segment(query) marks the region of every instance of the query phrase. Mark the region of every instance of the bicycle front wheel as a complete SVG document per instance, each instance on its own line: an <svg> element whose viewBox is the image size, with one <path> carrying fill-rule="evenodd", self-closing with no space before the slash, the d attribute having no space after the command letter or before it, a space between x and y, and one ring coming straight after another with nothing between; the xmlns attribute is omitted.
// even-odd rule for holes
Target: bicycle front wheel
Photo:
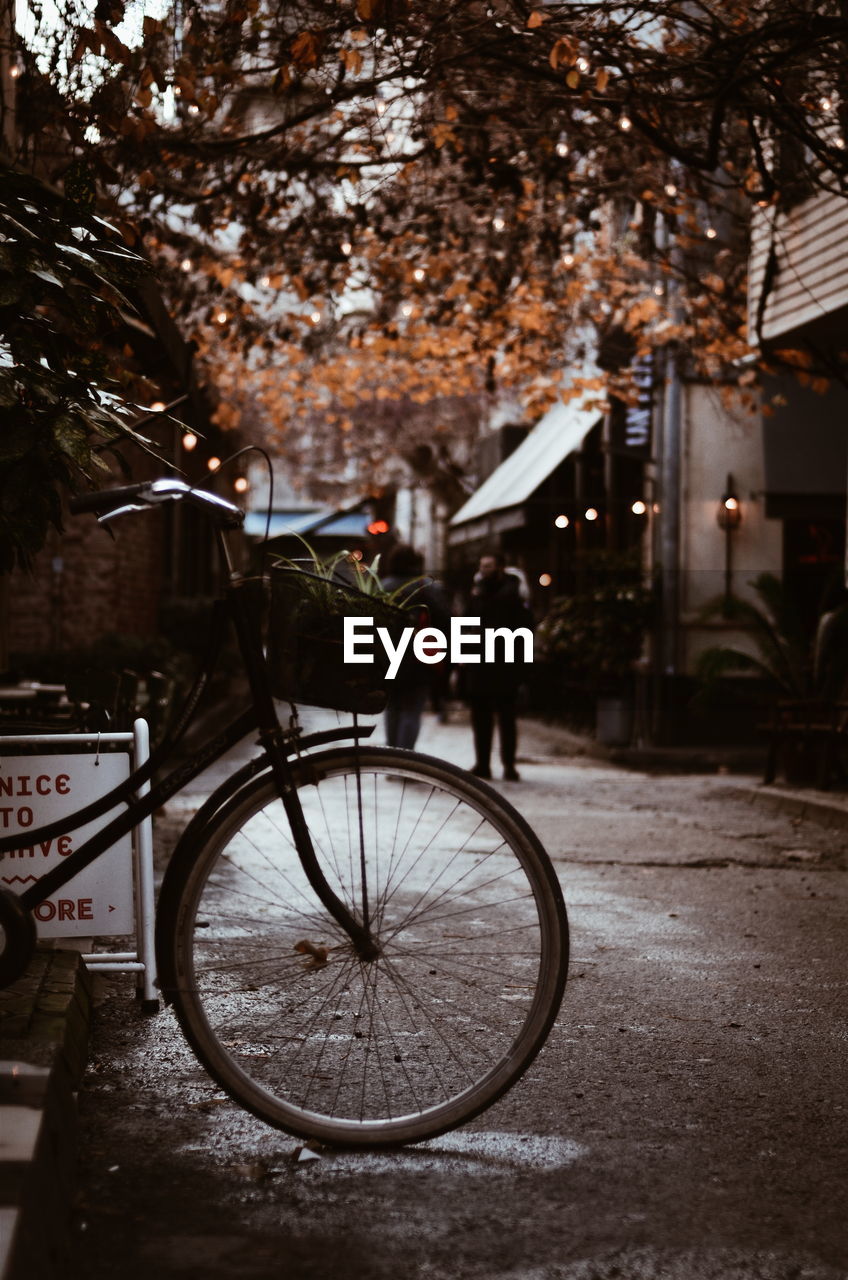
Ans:
<svg viewBox="0 0 848 1280"><path fill-rule="evenodd" d="M185 1034L208 1071L239 1103L269 1123L306 1139L347 1146L394 1145L433 1137L477 1115L514 1083L537 1054L558 1011L567 973L567 922L560 889L547 855L525 822L496 792L449 765L414 753L375 748L327 750L294 766L298 793L321 869L330 887L358 919L368 918L378 954L364 960L319 901L301 866L281 801L268 773L247 784L211 822L181 872L173 940L174 1003Z"/></svg>

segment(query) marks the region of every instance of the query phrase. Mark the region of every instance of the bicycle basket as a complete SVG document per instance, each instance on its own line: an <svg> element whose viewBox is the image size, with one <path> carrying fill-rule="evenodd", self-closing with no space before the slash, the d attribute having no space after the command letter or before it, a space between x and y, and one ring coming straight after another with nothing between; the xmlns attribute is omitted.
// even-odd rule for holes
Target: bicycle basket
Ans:
<svg viewBox="0 0 848 1280"><path fill-rule="evenodd" d="M387 627L394 640L410 621L408 611L335 579L324 578L286 563L271 566L268 666L273 696L295 702L343 711L378 714L386 704L386 675L388 660L376 634L376 626ZM343 657L343 617L374 618L373 664L345 664Z"/></svg>

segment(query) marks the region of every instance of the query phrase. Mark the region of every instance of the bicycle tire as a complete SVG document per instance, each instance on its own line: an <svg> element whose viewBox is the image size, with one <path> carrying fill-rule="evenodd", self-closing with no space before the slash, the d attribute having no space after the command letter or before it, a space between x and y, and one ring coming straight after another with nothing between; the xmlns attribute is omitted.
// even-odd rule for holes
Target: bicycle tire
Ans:
<svg viewBox="0 0 848 1280"><path fill-rule="evenodd" d="M445 762L411 752L346 746L293 763L294 777L322 869L336 893L361 913L360 814L370 906L381 953L369 962L358 959L346 934L319 904L301 868L273 780L268 772L250 781L214 815L172 867L160 904L175 1009L185 1035L208 1072L240 1105L270 1124L305 1139L349 1148L400 1145L434 1137L480 1114L516 1082L537 1054L558 1012L567 974L568 928L564 901L550 860L528 824L496 791Z"/></svg>

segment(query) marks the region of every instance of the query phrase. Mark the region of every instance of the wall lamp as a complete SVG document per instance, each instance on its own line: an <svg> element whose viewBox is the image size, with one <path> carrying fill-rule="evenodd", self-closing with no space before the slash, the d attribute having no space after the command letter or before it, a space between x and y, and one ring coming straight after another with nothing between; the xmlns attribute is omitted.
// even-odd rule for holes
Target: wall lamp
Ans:
<svg viewBox="0 0 848 1280"><path fill-rule="evenodd" d="M725 534L724 596L723 611L725 618L731 615L732 583L732 535L740 526L742 519L741 505L733 481L732 475L728 474L725 489L720 501L717 512L717 523Z"/></svg>

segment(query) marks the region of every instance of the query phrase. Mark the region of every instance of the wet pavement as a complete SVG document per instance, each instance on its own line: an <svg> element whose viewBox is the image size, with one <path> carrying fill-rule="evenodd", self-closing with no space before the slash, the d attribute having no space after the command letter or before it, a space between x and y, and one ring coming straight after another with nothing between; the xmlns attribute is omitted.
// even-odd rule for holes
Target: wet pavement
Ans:
<svg viewBox="0 0 848 1280"><path fill-rule="evenodd" d="M557 753L556 735L527 726L520 747L521 783L496 783L542 835L562 879L573 932L572 966L562 1012L543 1052L513 1091L469 1126L420 1146L389 1154L314 1152L241 1111L209 1081L186 1048L169 1010L147 1019L137 1011L124 978L102 978L89 1072L80 1098L83 1144L74 1280L245 1277L471 1280L843 1280L848 1274L846 1194L846 859L842 833L753 806L735 794L740 780L719 776L652 776ZM463 765L471 764L470 730L459 718L445 726L428 717L419 747ZM168 844L203 792L199 789L170 808L159 824L160 847Z"/></svg>

